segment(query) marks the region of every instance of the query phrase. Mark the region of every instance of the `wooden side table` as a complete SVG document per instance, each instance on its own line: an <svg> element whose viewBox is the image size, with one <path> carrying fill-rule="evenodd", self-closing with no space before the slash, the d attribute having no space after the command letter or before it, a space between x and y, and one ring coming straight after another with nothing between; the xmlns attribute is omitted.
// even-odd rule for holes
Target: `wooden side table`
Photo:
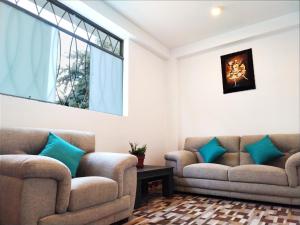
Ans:
<svg viewBox="0 0 300 225"><path fill-rule="evenodd" d="M172 195L174 191L173 186L173 167L144 165L144 168L140 169L137 170L137 188L136 193L135 208L139 208L141 206L144 195L147 194L148 186L148 182L154 181L157 180L162 180L162 192L163 196L168 196Z"/></svg>

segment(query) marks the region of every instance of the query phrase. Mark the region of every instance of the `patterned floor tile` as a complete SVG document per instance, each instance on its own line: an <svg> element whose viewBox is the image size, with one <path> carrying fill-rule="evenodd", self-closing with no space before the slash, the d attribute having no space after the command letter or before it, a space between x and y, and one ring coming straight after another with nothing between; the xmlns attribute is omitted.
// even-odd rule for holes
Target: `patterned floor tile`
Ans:
<svg viewBox="0 0 300 225"><path fill-rule="evenodd" d="M149 200L147 204L134 211L134 216L126 225L149 225L153 224L164 225L300 225L300 208L296 208L285 206L267 204L263 204L243 201L220 199L222 198L206 197L197 195L177 194L169 198L161 197L154 197Z"/></svg>

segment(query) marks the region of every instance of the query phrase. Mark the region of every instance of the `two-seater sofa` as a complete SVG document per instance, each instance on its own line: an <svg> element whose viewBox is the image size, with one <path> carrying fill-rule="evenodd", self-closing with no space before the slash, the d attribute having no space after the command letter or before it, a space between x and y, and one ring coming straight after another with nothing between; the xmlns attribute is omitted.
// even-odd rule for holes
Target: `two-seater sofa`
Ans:
<svg viewBox="0 0 300 225"><path fill-rule="evenodd" d="M296 205L300 205L300 134L275 134L270 136L272 142L286 155L265 165L257 165L252 161L251 157L245 150L245 145L256 142L261 139L264 135L236 136L223 136L217 137L221 145L229 150L214 163L203 163L202 159L197 149L207 143L213 137L195 137L187 138L184 146L184 150L170 152L165 155L166 165L174 167L174 176L175 190L185 192L245 199L287 204Z"/></svg>
<svg viewBox="0 0 300 225"><path fill-rule="evenodd" d="M63 163L51 158L37 155L46 144L49 130L10 128L1 128L0 133L0 225L107 225L128 218L132 213L135 200L137 176L136 166L137 162L136 157L128 154L115 153L95 152L95 138L94 134L86 132L55 130L50 131L87 152L80 161L76 177L72 178L69 170Z"/></svg>

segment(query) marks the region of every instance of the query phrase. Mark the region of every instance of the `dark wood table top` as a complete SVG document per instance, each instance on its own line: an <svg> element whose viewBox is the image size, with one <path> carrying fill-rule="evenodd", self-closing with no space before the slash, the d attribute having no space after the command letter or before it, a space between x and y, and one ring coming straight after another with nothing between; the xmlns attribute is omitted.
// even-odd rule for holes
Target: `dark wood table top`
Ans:
<svg viewBox="0 0 300 225"><path fill-rule="evenodd" d="M138 168L137 171L139 173L151 171L155 171L164 170L172 169L174 167L164 166L160 166L148 165L144 165L144 168Z"/></svg>

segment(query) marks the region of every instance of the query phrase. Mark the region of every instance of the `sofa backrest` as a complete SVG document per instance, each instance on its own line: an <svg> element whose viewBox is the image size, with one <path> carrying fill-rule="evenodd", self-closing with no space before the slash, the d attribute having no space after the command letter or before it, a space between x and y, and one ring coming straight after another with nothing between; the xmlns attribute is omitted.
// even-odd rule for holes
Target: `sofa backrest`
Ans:
<svg viewBox="0 0 300 225"><path fill-rule="evenodd" d="M74 145L87 152L95 152L95 138L94 134L88 132L65 130L50 130L44 129L22 128L0 128L0 155L7 154L30 154L34 155L39 154L46 144L49 132L51 132L59 136Z"/></svg>
<svg viewBox="0 0 300 225"><path fill-rule="evenodd" d="M267 165L269 165L284 168L286 160L293 154L297 152L300 152L300 134L271 134L269 136L272 141L278 149L282 151L285 155L285 156L267 163ZM248 135L246 136L242 136L241 138L240 149L240 163L241 165L250 164L254 164L253 160L252 160L250 155L246 152L245 147L245 145L253 143L258 141L266 135Z"/></svg>
<svg viewBox="0 0 300 225"><path fill-rule="evenodd" d="M238 166L240 157L239 158L240 141L240 137L238 136L219 136L217 138L219 142L222 146L228 150L224 155L219 158L216 162L217 163L230 166ZM199 161L199 162L203 162L202 158L198 152L197 148L201 147L210 141L213 137L188 137L190 138L186 138L185 142L184 149L190 151L195 152Z"/></svg>

